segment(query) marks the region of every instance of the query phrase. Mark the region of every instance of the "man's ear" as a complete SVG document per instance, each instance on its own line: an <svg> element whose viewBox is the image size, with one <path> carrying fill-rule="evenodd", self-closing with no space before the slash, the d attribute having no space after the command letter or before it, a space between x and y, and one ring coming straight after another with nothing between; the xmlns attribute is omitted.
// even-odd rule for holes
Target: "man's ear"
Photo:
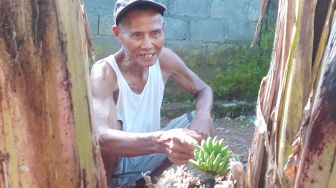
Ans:
<svg viewBox="0 0 336 188"><path fill-rule="evenodd" d="M112 27L112 31L116 37L119 37L121 33L120 29L121 28L116 25L113 25Z"/></svg>

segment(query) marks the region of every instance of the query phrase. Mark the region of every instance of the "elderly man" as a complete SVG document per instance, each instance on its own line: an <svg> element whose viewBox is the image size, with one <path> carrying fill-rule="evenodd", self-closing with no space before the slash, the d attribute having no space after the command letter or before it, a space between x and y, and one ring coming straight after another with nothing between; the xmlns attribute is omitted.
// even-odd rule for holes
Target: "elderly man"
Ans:
<svg viewBox="0 0 336 188"><path fill-rule="evenodd" d="M122 45L121 49L112 55L96 62L91 71L92 92L93 100L93 121L97 131L102 156L110 185L126 186L142 178L142 173L155 170L168 159L174 164L186 164L193 156L194 146L199 143L201 139L210 135L211 126L212 89L206 84L193 72L183 62L173 51L163 46L165 38L163 30L164 24L163 14L166 9L165 6L153 0L117 0L114 11L115 24L112 28L113 33ZM165 84L169 78L173 79L178 85L193 95L196 101L196 110L192 113L188 113L171 121L164 129L160 129L160 110L163 98Z"/></svg>

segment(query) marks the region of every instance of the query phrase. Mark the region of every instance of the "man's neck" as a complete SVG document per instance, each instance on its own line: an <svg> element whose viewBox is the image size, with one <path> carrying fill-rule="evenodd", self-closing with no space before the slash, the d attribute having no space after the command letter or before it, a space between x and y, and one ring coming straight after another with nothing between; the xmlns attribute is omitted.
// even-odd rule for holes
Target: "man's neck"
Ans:
<svg viewBox="0 0 336 188"><path fill-rule="evenodd" d="M127 56L124 50L122 49L115 54L114 55L120 70L124 73L131 73L134 75L140 76L140 77L145 74L147 74L149 68L148 67L144 67L135 62L134 60Z"/></svg>
<svg viewBox="0 0 336 188"><path fill-rule="evenodd" d="M131 59L127 57L123 51L119 51L114 55L118 65L119 69L130 88L136 93L140 94L144 88L146 84L148 77L149 67L145 67L141 66L135 62L130 60Z"/></svg>

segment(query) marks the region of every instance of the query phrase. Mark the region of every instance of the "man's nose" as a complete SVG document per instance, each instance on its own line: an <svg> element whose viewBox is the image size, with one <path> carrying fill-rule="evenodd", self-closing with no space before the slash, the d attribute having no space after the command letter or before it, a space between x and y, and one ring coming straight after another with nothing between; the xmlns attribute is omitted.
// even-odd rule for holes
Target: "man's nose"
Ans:
<svg viewBox="0 0 336 188"><path fill-rule="evenodd" d="M153 46L152 43L151 38L149 36L145 36L143 41L141 47L146 49L147 48L151 48Z"/></svg>

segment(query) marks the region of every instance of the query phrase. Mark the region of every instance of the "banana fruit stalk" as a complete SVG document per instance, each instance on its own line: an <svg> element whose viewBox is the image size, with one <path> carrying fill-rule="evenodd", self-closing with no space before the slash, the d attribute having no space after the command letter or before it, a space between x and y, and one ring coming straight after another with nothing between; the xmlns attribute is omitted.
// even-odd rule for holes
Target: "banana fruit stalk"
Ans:
<svg viewBox="0 0 336 188"><path fill-rule="evenodd" d="M229 166L230 160L232 157L232 153L229 149L227 145L223 148L223 138L217 141L217 137L212 138L208 136L207 140L202 140L201 145L197 145L195 148L194 153L194 160L190 160L190 163L196 168L206 173L216 174L226 176L229 171Z"/></svg>

